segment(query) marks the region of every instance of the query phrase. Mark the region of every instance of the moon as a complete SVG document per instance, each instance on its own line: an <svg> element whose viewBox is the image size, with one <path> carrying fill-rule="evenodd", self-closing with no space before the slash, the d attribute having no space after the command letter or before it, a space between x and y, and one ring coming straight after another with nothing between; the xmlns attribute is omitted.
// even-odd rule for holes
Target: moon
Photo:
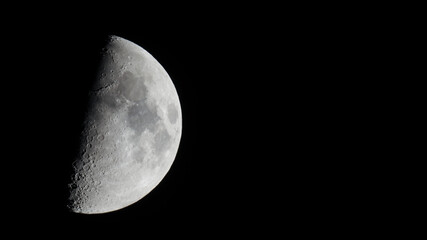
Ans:
<svg viewBox="0 0 427 240"><path fill-rule="evenodd" d="M90 91L89 106L85 117L78 156L73 163L73 172L69 185L69 210L76 213L91 214L106 213L124 208L140 200L158 185L168 172L176 156L181 136L182 124L181 107L177 92L171 79L165 70L155 58L144 49L132 42L117 36L110 36L105 46L101 52L101 60L96 80Z"/></svg>

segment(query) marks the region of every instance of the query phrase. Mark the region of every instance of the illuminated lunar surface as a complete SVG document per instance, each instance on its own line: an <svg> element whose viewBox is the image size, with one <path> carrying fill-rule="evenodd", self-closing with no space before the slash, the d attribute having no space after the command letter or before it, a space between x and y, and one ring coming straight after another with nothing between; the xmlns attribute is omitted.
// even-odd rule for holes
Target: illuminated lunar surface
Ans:
<svg viewBox="0 0 427 240"><path fill-rule="evenodd" d="M168 172L176 156L181 136L182 122L180 102L175 88L170 77L161 65L145 50L132 42L116 36L111 36L102 53L102 60L100 64L97 79L90 92L89 108L85 118L84 127L81 137L81 145L77 159L73 163L74 172L70 183L69 208L72 212L88 214L103 213L117 210L133 204L148 194L151 190L155 188Z"/></svg>

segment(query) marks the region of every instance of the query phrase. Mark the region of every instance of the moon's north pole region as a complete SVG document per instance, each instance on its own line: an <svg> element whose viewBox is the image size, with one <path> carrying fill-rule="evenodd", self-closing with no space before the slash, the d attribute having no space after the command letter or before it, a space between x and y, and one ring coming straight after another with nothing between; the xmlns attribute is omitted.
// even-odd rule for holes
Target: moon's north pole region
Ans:
<svg viewBox="0 0 427 240"><path fill-rule="evenodd" d="M165 70L154 57L141 47L129 41L117 36L110 36L108 41L101 53L101 58L97 78L90 92L89 106L84 122L84 128L81 135L81 144L78 156L73 163L73 172L69 186L70 191L68 208L73 212L88 214L105 213L121 209L135 203L155 188L168 172L176 156L181 136L182 125L181 108L178 95L171 79Z"/></svg>

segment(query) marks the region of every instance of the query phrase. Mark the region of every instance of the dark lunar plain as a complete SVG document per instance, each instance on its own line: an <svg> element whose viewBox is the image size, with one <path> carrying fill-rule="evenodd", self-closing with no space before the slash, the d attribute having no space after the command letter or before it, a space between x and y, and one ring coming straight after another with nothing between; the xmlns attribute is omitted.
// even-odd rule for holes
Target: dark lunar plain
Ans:
<svg viewBox="0 0 427 240"><path fill-rule="evenodd" d="M2 72L6 74L2 79L2 150L2 229L11 230L15 235L28 234L36 236L105 238L162 238L166 236L196 238L253 236L265 239L285 235L291 231L304 235L353 228L361 217L366 223L365 206L372 204L358 186L365 184L356 169L376 169L359 149L367 146L356 138L364 131L363 122L368 120L356 114L361 98L352 98L359 86L371 86L369 82L362 83L356 57L364 48L352 42L358 37L342 30L352 27L351 23L341 25L333 18L319 22L314 18L285 14L279 9L265 11L261 16L255 13L262 10L253 5L252 10L221 8L208 13L201 10L191 14L177 14L167 18L163 12L151 17L142 13L113 19L101 14L86 19L75 14L62 16L61 12L46 16L23 15L20 20L6 19L2 22ZM170 75L180 98L183 123L181 141L177 156L168 174L156 188L140 201L119 211L96 215L79 215L66 210L67 188L72 161L77 149L81 124L87 101L87 91L97 71L98 52L108 34L117 35L138 44L154 56Z"/></svg>

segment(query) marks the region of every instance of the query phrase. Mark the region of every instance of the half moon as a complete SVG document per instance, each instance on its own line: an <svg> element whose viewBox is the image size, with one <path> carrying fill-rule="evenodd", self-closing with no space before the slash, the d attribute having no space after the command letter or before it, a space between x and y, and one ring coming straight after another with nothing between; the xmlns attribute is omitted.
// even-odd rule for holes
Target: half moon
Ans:
<svg viewBox="0 0 427 240"><path fill-rule="evenodd" d="M90 102L84 123L79 154L73 165L74 172L69 186L70 190L68 207L72 212L90 214L111 212L128 206L138 201L155 188L168 172L176 156L181 136L182 126L181 108L178 95L171 79L165 70L154 57L142 48L132 42L116 36L111 36L102 52L101 62L97 78L90 92Z"/></svg>

